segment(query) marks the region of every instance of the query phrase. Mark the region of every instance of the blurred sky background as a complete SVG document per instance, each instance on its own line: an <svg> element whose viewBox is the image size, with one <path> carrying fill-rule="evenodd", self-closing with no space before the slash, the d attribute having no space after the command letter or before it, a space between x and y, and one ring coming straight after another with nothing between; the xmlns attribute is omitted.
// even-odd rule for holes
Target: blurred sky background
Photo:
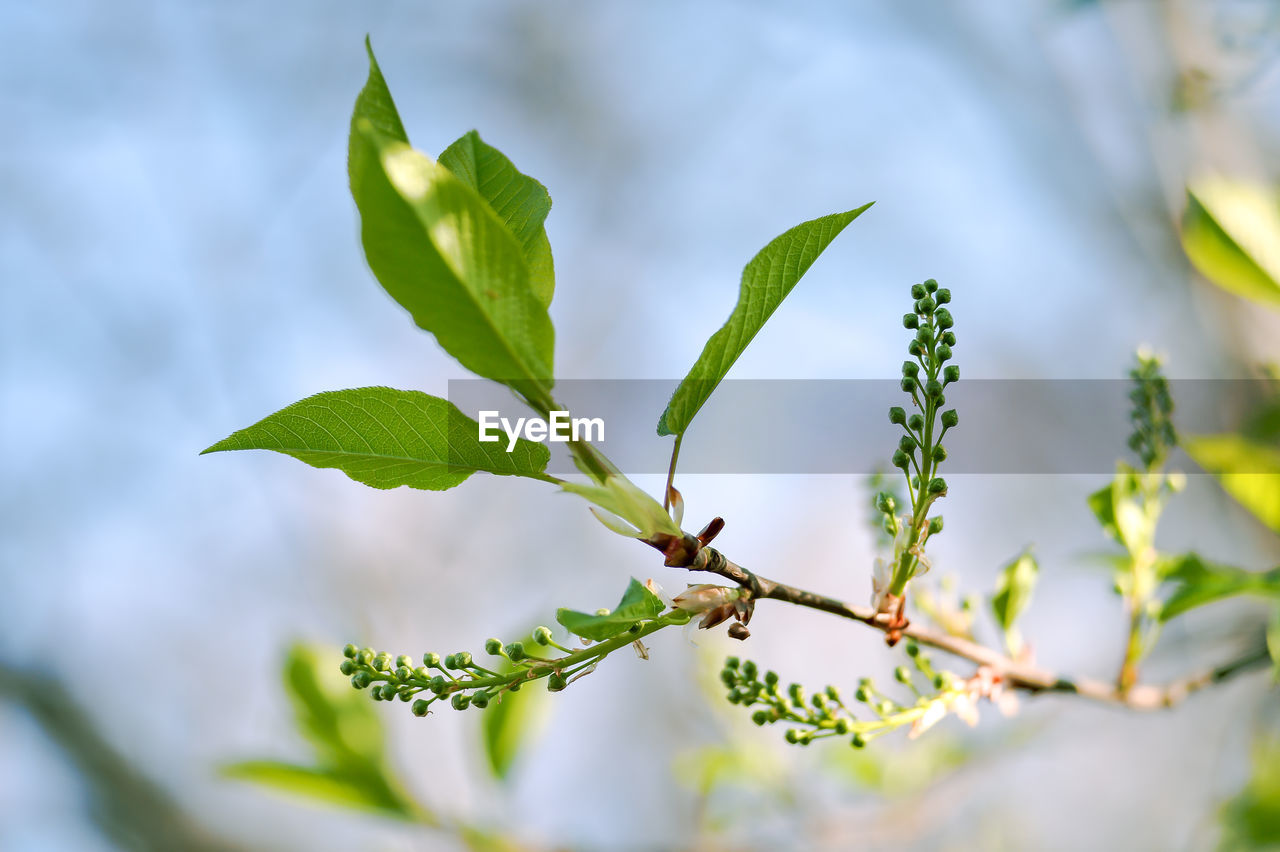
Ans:
<svg viewBox="0 0 1280 852"><path fill-rule="evenodd" d="M414 145L434 155L471 127L551 189L558 369L563 378L679 379L732 307L742 266L767 240L800 221L876 200L819 261L733 370L733 378L893 378L903 357L908 285L931 275L953 291L962 373L981 378L1122 378L1139 343L1167 352L1172 377L1247 376L1250 363L1279 354L1277 317L1198 281L1179 252L1175 227L1187 180L1207 172L1274 182L1280 153L1280 5L1273 2L997 2L738 3L55 2L0 5L0 484L0 641L7 672L47 674L47 695L84 711L97 737L165 793L190 824L241 849L454 849L449 839L218 778L219 762L304 755L277 673L289 642L356 643L411 653L477 648L489 634L514 638L562 607L609 606L632 574L679 590L687 578L596 524L581 503L532 481L476 477L452 493L378 492L270 453L196 456L203 447L317 390L381 384L442 394L463 372L382 292L363 263L345 172L347 120L367 69L362 39L369 33ZM556 698L547 732L500 791L478 765L475 713L413 718L404 707L378 705L401 764L422 799L537 842L598 849L674 848L711 832L733 848L804 843L954 849L1202 848L1214 842L1218 805L1242 785L1266 676L1244 677L1168 713L1143 717L1061 698L1030 700L1012 721L988 709L975 732L949 719L935 735L980 751L975 760L904 797L865 790L825 768L831 756L781 745L781 729L742 729L747 712L705 699L698 674L726 653L744 653L812 685L885 673L900 661L870 630L765 602L743 647L719 635L659 635L647 664L621 655ZM1002 563L1033 542L1044 572L1025 630L1045 666L1109 679L1117 668L1125 621L1107 575L1088 555L1107 548L1083 501L1102 477L954 477L934 568L985 594ZM689 527L723 515L721 550L769 576L863 602L874 554L864 482L852 477L682 477ZM116 770L77 757L75 739L21 702L0 702L0 849L109 850L100 795ZM1165 519L1162 543L1257 568L1276 561L1276 541L1201 476ZM745 782L702 802L679 770L682 756L735 735L772 757L790 804ZM1189 616L1168 629L1147 671L1157 679L1224 652L1201 635L1224 635L1223 612L1257 617L1248 603ZM926 743L877 742L891 756Z"/></svg>

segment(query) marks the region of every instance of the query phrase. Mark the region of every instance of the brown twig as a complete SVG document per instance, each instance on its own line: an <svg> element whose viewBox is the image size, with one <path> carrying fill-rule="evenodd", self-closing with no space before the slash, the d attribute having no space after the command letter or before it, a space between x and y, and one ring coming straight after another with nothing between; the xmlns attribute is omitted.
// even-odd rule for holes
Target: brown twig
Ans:
<svg viewBox="0 0 1280 852"><path fill-rule="evenodd" d="M1065 693L1138 710L1153 710L1173 706L1200 689L1227 679L1240 672L1265 664L1270 658L1265 645L1251 649L1240 657L1216 668L1161 685L1135 685L1122 691L1114 684L1086 678L1067 677L1012 658L999 651L968 639L916 624L893 625L891 616L869 607L858 606L761 577L729 560L713 548L703 547L683 566L690 570L709 572L725 578L748 590L754 598L776 600L821 611L860 622L884 631L895 630L917 642L967 660L998 673L1012 686L1033 693Z"/></svg>

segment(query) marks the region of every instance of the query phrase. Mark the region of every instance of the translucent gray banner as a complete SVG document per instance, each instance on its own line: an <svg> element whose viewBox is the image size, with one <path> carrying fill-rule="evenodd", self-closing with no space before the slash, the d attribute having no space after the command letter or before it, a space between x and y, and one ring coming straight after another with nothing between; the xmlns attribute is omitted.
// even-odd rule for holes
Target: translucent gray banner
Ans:
<svg viewBox="0 0 1280 852"><path fill-rule="evenodd" d="M722 382L690 426L681 446L680 469L683 473L742 474L866 474L890 469L889 459L903 432L887 419L891 405L914 411L897 380L745 380ZM1114 470L1117 459L1134 460L1128 448L1131 382L1123 380L963 380L947 388L945 407L957 409L960 423L943 440L949 454L940 471L945 474L1105 474ZM570 380L557 383L554 395L579 423L580 432L628 474L666 473L673 439L656 435L656 423L679 381L617 380ZM1170 380L1175 425L1182 434L1211 434L1235 431L1275 393L1271 384L1250 380ZM484 380L449 381L449 399L472 419L487 411L495 448L505 449L509 440L497 418L505 418L512 429L519 419L535 416L504 387ZM564 442L544 441L553 453L547 472L558 475L576 472ZM1179 451L1170 466L1193 474L1199 469Z"/></svg>

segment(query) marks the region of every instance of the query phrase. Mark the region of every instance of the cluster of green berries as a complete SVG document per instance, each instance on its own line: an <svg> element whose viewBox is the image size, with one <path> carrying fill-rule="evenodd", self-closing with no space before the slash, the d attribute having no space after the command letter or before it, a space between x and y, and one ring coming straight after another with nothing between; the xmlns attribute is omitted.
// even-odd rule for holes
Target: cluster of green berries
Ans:
<svg viewBox="0 0 1280 852"><path fill-rule="evenodd" d="M1148 471L1159 468L1178 441L1172 421L1173 403L1167 380L1162 372L1160 359L1140 352L1137 365L1128 374L1134 385L1128 397L1132 403L1131 420L1134 430L1129 437L1128 445L1139 457Z"/></svg>
<svg viewBox="0 0 1280 852"><path fill-rule="evenodd" d="M574 672L562 665L566 658L548 659L526 650L524 642L504 643L491 637L485 644L485 653L500 660L492 669L476 662L470 652L460 651L443 657L433 652L424 653L419 666L406 654L396 656L349 644L344 648L340 671L349 677L354 688L369 691L374 700L412 702L411 711L417 716L426 716L435 700L447 700L454 709L463 710L469 707L483 709L506 693L517 691L528 681L545 677L549 691L563 690ZM539 626L532 635L534 644L569 651L555 642L549 628Z"/></svg>
<svg viewBox="0 0 1280 852"><path fill-rule="evenodd" d="M782 722L792 723L785 733L786 742L805 746L817 739L848 736L852 747L862 749L871 739L917 720L922 706L936 700L936 695L918 688L917 681L922 679L936 690L948 689L952 684L952 674L935 671L916 643L909 639L904 648L913 666L899 666L894 673L895 680L909 689L917 698L912 704L903 704L876 689L870 678L861 678L854 693L853 707L861 706L868 717L860 720L835 686L829 686L809 697L801 684L792 683L784 689L777 672L761 671L754 661L728 657L720 675L730 703L749 707L758 706L752 716L753 723L762 726Z"/></svg>
<svg viewBox="0 0 1280 852"><path fill-rule="evenodd" d="M913 504L943 495L948 488L944 479L935 476L937 465L946 459L947 453L941 442L946 432L958 424L958 413L953 409L943 410L946 403L945 388L959 380L959 366L947 363L952 357L956 340L953 317L945 305L951 301L951 291L939 288L934 278L911 287L914 311L903 316L903 325L916 333L908 345L908 354L914 359L903 362L901 388L911 396L916 411L909 416L902 407L892 407L889 412L889 421L903 428L904 433L891 459L892 464L904 472L911 486ZM882 508L878 503L877 508L892 514L893 508Z"/></svg>

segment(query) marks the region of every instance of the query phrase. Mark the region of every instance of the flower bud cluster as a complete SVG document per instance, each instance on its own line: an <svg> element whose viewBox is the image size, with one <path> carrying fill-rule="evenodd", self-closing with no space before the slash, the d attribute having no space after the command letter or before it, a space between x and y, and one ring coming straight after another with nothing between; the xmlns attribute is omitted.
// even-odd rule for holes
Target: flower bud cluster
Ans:
<svg viewBox="0 0 1280 852"><path fill-rule="evenodd" d="M911 397L913 413L897 405L889 409L889 421L904 430L890 461L906 476L910 500L909 514L898 515L899 505L887 491L874 496L875 507L884 515L883 530L895 540L892 580L882 589L877 606L901 599L907 580L929 568L923 553L925 539L942 531L942 517L928 518L931 503L947 494L947 482L936 473L948 454L942 441L948 430L959 424L956 409L946 409L946 389L959 379L959 367L950 362L956 342L953 317L946 306L951 300L951 291L939 287L934 278L912 286L913 310L902 318L904 327L916 333L907 347L911 359L902 364L901 389Z"/></svg>
<svg viewBox="0 0 1280 852"><path fill-rule="evenodd" d="M1129 437L1128 445L1139 457L1147 471L1153 471L1161 466L1177 443L1177 436L1172 422L1173 402L1159 358L1141 350L1137 356L1138 363L1128 374L1135 385L1128 396L1133 406L1130 415L1134 430Z"/></svg>
<svg viewBox="0 0 1280 852"><path fill-rule="evenodd" d="M729 703L757 708L752 715L753 722L761 726L784 722L789 724L784 737L791 744L806 745L818 739L847 736L852 747L861 748L874 738L904 726L916 726L935 704L946 707L960 688L961 681L950 673L936 671L915 641L904 643L909 665L899 666L894 673L894 679L914 695L915 701L903 703L876 688L870 678L861 678L848 704L836 686L830 686L810 696L798 682L784 687L777 672L760 670L754 661L728 657L720 675ZM858 707L863 719L854 711Z"/></svg>

